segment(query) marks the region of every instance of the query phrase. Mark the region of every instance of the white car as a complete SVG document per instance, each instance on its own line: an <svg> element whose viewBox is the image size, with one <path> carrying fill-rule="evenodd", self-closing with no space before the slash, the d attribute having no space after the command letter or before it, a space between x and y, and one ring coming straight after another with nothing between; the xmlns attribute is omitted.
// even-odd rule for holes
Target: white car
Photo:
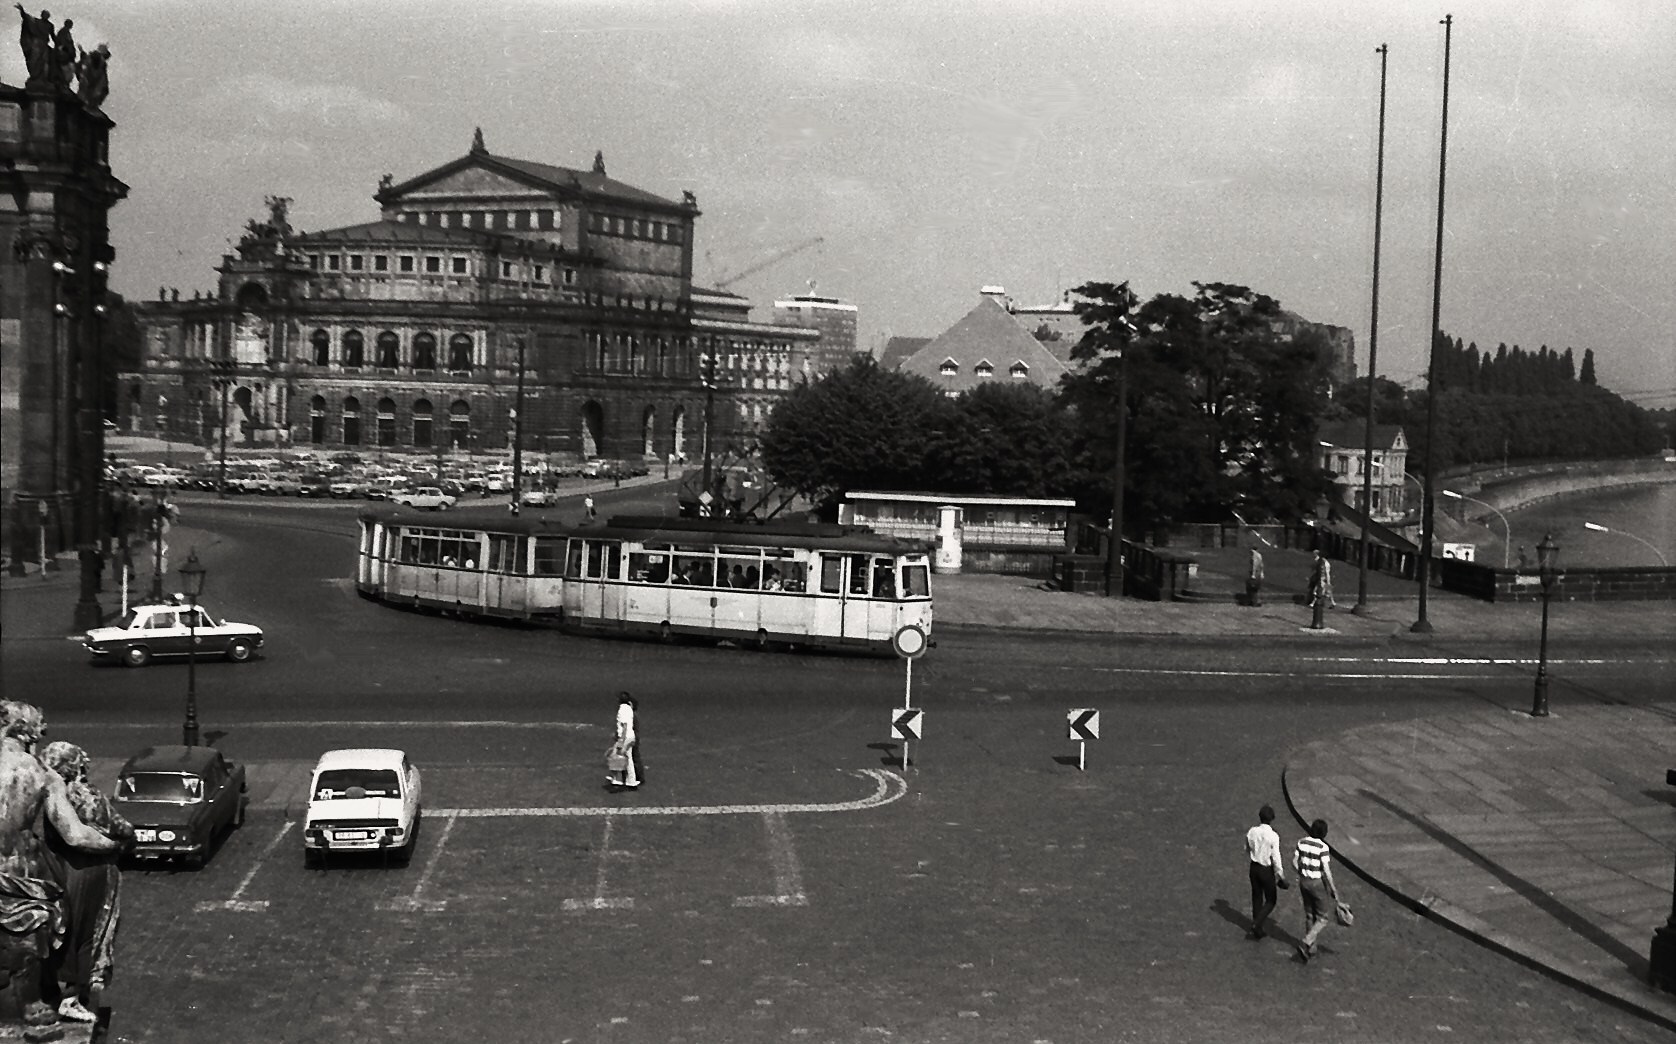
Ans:
<svg viewBox="0 0 1676 1044"><path fill-rule="evenodd" d="M545 490L536 489L523 492L521 496L522 504L526 506L551 506L557 502L557 496Z"/></svg>
<svg viewBox="0 0 1676 1044"><path fill-rule="evenodd" d="M400 864L406 864L415 849L422 808L420 773L403 750L355 747L328 751L320 757L311 775L309 799L303 827L304 861L310 865L323 864L328 852L376 852L387 856L393 853Z"/></svg>
<svg viewBox="0 0 1676 1044"><path fill-rule="evenodd" d="M454 506L456 498L435 486L421 486L411 489L405 489L391 494L390 499L394 503L412 508L418 508L434 510L446 510Z"/></svg>
<svg viewBox="0 0 1676 1044"><path fill-rule="evenodd" d="M134 606L114 624L89 630L80 640L96 661L116 659L128 667L143 667L155 657L187 656L194 650L197 657L222 656L236 663L247 662L264 643L264 631L255 625L225 620L219 622L200 607L181 601Z"/></svg>

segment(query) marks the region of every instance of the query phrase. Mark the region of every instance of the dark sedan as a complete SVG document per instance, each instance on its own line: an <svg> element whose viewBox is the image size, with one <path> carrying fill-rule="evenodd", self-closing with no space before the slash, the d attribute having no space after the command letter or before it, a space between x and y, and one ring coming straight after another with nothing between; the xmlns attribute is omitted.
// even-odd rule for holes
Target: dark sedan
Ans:
<svg viewBox="0 0 1676 1044"><path fill-rule="evenodd" d="M149 747L130 758L120 770L115 793L115 808L135 827L136 842L132 855L136 860L175 860L193 867L203 866L217 837L224 831L243 824L248 800L245 767L228 760L213 747L171 745Z"/></svg>

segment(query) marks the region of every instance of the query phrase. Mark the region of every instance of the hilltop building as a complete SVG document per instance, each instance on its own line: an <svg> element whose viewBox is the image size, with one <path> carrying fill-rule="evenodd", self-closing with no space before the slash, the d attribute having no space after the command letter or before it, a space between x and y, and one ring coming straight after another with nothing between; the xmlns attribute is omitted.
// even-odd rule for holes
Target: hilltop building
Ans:
<svg viewBox="0 0 1676 1044"><path fill-rule="evenodd" d="M1034 337L1009 312L1003 288L988 285L981 290L978 303L950 328L933 338L897 365L898 371L926 377L951 397L990 381L1026 381L1052 390L1070 367Z"/></svg>
<svg viewBox="0 0 1676 1044"><path fill-rule="evenodd" d="M1408 444L1401 425L1375 424L1373 428L1372 483L1372 510L1366 512L1374 521L1387 524L1398 522L1406 514L1410 502L1406 495L1406 486L1412 482L1418 495L1418 482L1409 478L1406 471ZM1346 421L1323 426L1318 433L1316 460L1319 466L1333 475L1340 499L1359 510L1365 510L1363 488L1367 465L1365 421Z"/></svg>
<svg viewBox="0 0 1676 1044"><path fill-rule="evenodd" d="M122 375L118 423L124 429L213 443L466 452L510 446L520 370L524 382L522 429L525 448L581 458L696 455L713 355L717 446L748 442L792 377L791 354L819 338L812 330L748 322L749 302L692 284L693 243L700 210L691 191L672 201L614 179L597 152L591 169L574 169L489 153L479 130L467 154L398 183L386 174L373 196L381 211L375 221L317 232L295 231L288 221L290 199L269 198L269 220L250 222L234 253L223 257L215 292L183 301L177 293L135 306L146 342L142 368Z"/></svg>

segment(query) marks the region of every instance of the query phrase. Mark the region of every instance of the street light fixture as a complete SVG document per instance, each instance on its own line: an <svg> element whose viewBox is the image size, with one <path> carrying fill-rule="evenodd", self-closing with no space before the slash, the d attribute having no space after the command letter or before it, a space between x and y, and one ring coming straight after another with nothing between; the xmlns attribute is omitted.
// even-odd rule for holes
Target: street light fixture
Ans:
<svg viewBox="0 0 1676 1044"><path fill-rule="evenodd" d="M196 650L197 646L196 629L200 611L198 601L203 589L207 572L197 558L193 547L185 564L180 568L187 605L186 609L189 629L188 664L188 683L186 713L183 729L183 744L189 747L199 745L199 732L195 678Z"/></svg>
<svg viewBox="0 0 1676 1044"><path fill-rule="evenodd" d="M1535 682L1532 717L1549 717L1547 661L1547 648L1549 609L1552 587L1559 576L1558 561L1560 549L1549 532L1537 546L1539 561L1539 576L1542 592L1542 608L1539 665Z"/></svg>
<svg viewBox="0 0 1676 1044"><path fill-rule="evenodd" d="M1506 517L1498 509L1484 501L1447 489L1439 491L1446 497L1453 499L1467 501L1487 508L1492 512L1502 521L1504 528L1504 570L1509 568L1509 549L1512 545L1510 526Z"/></svg>
<svg viewBox="0 0 1676 1044"><path fill-rule="evenodd" d="M1641 543L1654 553L1658 558L1662 566L1669 569L1669 562L1665 555L1654 545L1640 537L1622 530L1609 528L1592 522L1585 522L1584 527L1589 530L1628 537Z"/></svg>

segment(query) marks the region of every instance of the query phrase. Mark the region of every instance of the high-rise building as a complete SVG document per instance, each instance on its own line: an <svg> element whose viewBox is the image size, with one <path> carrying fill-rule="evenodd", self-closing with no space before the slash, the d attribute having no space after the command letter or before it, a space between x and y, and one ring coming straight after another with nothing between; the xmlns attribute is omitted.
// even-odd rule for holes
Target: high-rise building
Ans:
<svg viewBox="0 0 1676 1044"><path fill-rule="evenodd" d="M846 366L857 350L857 307L837 299L810 293L773 301L772 322L782 326L794 326L819 331L820 340L793 354L794 377L813 380Z"/></svg>

